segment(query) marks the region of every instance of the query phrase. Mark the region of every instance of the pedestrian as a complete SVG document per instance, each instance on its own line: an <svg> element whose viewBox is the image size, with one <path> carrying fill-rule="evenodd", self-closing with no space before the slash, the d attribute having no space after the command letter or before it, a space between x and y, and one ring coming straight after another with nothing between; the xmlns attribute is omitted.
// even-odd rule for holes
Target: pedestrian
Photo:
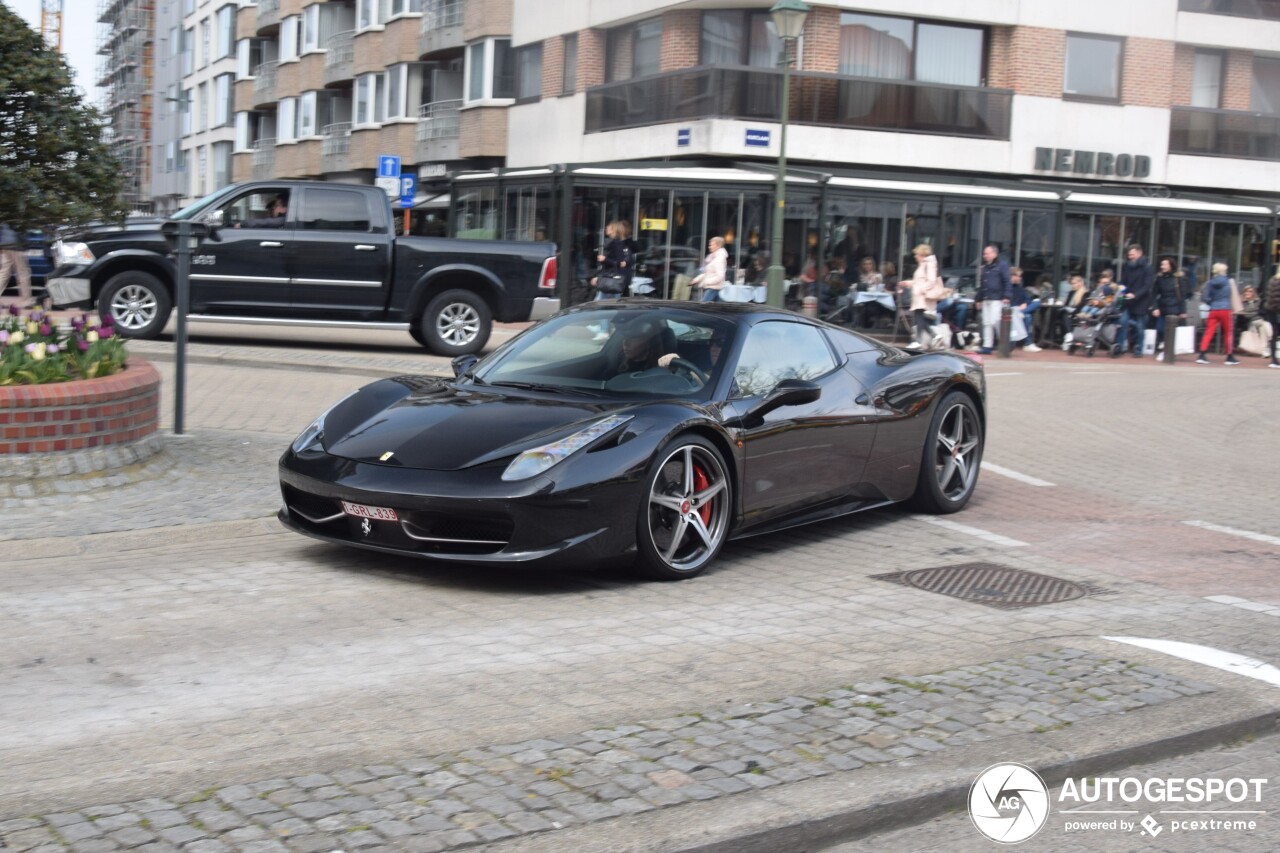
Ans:
<svg viewBox="0 0 1280 853"><path fill-rule="evenodd" d="M1280 271L1275 276L1265 284L1261 300L1261 314L1269 323L1271 327L1271 334L1269 348L1270 363L1269 368L1280 368L1280 362L1277 358L1277 341L1280 336Z"/></svg>
<svg viewBox="0 0 1280 853"><path fill-rule="evenodd" d="M720 292L726 282L728 255L725 246L724 237L714 236L708 240L708 254L704 261L703 271L693 279L691 283L702 288L702 302L713 302L720 301Z"/></svg>
<svg viewBox="0 0 1280 853"><path fill-rule="evenodd" d="M982 354L992 354L997 330L1000 324L1003 308L1011 303L1011 282L1009 263L1000 258L998 249L993 245L987 245L983 250L983 264L980 270L975 303L975 307L980 313L982 325L982 347L977 351Z"/></svg>
<svg viewBox="0 0 1280 853"><path fill-rule="evenodd" d="M1123 352L1127 343L1133 357L1141 357L1144 335L1152 304L1154 272L1149 262L1145 257L1143 248L1136 243L1130 245L1127 252L1127 260L1122 267L1120 282L1124 289L1122 307L1116 341L1119 347L1118 352Z"/></svg>
<svg viewBox="0 0 1280 853"><path fill-rule="evenodd" d="M1228 268L1225 263L1215 263L1212 267L1213 275L1206 284L1201 296L1201 301L1209 306L1209 313L1204 334L1199 347L1197 364L1210 364L1207 355L1215 334L1221 326L1226 358L1224 364L1235 365L1240 363L1234 356L1232 327L1233 323L1232 296L1234 289L1234 281L1227 276Z"/></svg>
<svg viewBox="0 0 1280 853"><path fill-rule="evenodd" d="M0 223L0 295L7 288L10 275L14 274L17 280L20 306L27 308L34 307L30 270L21 236L5 223Z"/></svg>
<svg viewBox="0 0 1280 853"><path fill-rule="evenodd" d="M922 243L913 250L916 262L916 268L910 285L911 295L910 309L914 319L916 340L907 347L911 349L931 349L935 337L928 315L933 315L936 321L937 301L951 294L939 274L937 259L930 245Z"/></svg>
<svg viewBox="0 0 1280 853"><path fill-rule="evenodd" d="M1034 313L1039 308L1040 302L1036 290L1023 284L1023 270L1016 266L1010 268L1011 296L1010 303L1012 311L1010 339L1025 352L1040 352L1041 348L1036 345L1031 335Z"/></svg>
<svg viewBox="0 0 1280 853"><path fill-rule="evenodd" d="M606 241L597 254L599 269L597 276L590 281L597 290L593 301L600 301L620 298L626 294L633 274L633 257L627 242L628 235L622 221L614 221L607 224L605 228Z"/></svg>
<svg viewBox="0 0 1280 853"><path fill-rule="evenodd" d="M1186 286L1185 273L1175 269L1173 258L1165 257L1159 260L1158 265L1159 269L1154 283L1154 301L1152 313L1156 320L1156 328L1155 351L1160 353L1164 345L1164 334L1167 322L1174 322L1180 327L1186 316L1186 302L1189 297L1189 291ZM1157 359L1163 358L1158 354Z"/></svg>

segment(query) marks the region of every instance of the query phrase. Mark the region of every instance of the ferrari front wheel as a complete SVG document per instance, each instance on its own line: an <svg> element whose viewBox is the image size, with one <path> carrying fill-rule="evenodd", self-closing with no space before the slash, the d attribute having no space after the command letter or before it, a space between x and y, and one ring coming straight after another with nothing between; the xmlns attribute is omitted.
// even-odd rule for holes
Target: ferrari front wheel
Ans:
<svg viewBox="0 0 1280 853"><path fill-rule="evenodd" d="M975 488L984 447L983 423L971 398L962 392L954 391L945 396L936 409L928 432L913 502L916 508L929 513L944 514L959 511L967 504Z"/></svg>
<svg viewBox="0 0 1280 853"><path fill-rule="evenodd" d="M675 439L656 456L647 473L637 526L637 540L640 568L651 577L664 580L684 579L700 574L718 554L727 537L732 512L731 485L722 456L711 443L697 436L687 435Z"/></svg>

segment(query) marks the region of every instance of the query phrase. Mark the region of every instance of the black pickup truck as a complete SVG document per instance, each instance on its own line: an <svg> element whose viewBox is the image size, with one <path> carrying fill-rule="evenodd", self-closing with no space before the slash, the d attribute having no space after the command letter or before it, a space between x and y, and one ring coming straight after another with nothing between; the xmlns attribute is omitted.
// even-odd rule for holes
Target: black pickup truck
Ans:
<svg viewBox="0 0 1280 853"><path fill-rule="evenodd" d="M206 223L214 230L191 258L189 319L201 321L403 329L436 354L452 356L480 351L489 338L492 322L528 321L537 297L555 297L554 244L544 243L394 236L390 205L384 192L376 187L309 181L269 181L232 184L173 215ZM56 307L96 307L124 336L150 338L163 331L174 304L175 261L160 231L162 220L128 220L123 226L93 227L61 238L54 246L56 268L49 276L48 291Z"/></svg>

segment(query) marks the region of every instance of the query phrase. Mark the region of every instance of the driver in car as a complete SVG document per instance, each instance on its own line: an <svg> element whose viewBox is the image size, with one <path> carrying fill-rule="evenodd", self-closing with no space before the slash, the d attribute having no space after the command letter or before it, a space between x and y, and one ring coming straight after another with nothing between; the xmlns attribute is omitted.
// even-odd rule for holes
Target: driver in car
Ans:
<svg viewBox="0 0 1280 853"><path fill-rule="evenodd" d="M623 328L622 359L615 370L615 376L647 370L666 365L660 365L661 349L659 339L659 330L656 324L648 320L636 320L629 323Z"/></svg>

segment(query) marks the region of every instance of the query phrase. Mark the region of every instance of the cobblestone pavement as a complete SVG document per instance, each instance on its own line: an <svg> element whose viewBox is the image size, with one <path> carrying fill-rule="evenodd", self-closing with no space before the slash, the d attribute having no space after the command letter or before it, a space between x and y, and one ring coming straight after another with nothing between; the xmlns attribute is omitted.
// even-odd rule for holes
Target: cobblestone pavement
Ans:
<svg viewBox="0 0 1280 853"><path fill-rule="evenodd" d="M326 546L286 532L271 517L278 505L273 464L287 441L323 408L378 372L401 373L404 354L349 352L314 365L301 357L282 370L198 361L189 368L188 437L172 437L152 468L88 491L1 497L7 557L0 566L0 701L7 723L0 730L0 818L40 821L5 833L46 832L58 816L158 798L178 808L156 821L135 806L78 823L155 831L184 825L202 835L189 849L279 850L266 821L247 814L235 827L190 822L229 789L283 780L281 802L253 796L284 820L311 820L326 845L334 831L286 808L326 797L287 801L308 788L292 781L323 774L406 824L419 817L382 807L429 797L382 803L353 786L433 771L430 765L479 749L565 738L632 725L670 733L669 757L687 754L667 720L696 713L712 723L774 725L729 710L799 696L805 724L853 702L883 702L890 711L865 733L817 742L778 767L828 766L828 753L863 762L840 739L891 754L857 736L919 737L963 750L930 715L950 709L948 694L915 689L927 674L1030 659L1071 649L1104 669L1117 658L1149 667L1170 685L1208 684L1217 692L1130 710L1136 724L1164 708L1280 707L1269 686L1098 638L1118 634L1184 640L1280 662L1280 587L1273 568L1280 553L1278 462L1263 452L1280 415L1275 372L1130 364L987 363L991 375L989 464L971 507L943 522L884 510L728 545L715 571L681 584L640 583L628 571L527 573L439 565ZM1031 570L1108 590L1076 601L1003 612L875 579L874 575L977 560ZM1064 691L1026 687L1030 695L1010 691L986 735L1001 742L1021 725L1062 734L1042 703ZM519 763L498 787L555 781L577 791L605 759L568 753L551 766L575 775L529 781L537 763ZM894 701L926 703L902 710L860 688L896 676ZM695 780L663 790L709 786L686 768L662 766ZM431 849L422 832L395 845ZM173 366L158 359L169 395ZM86 836L74 849L91 853L98 838Z"/></svg>
<svg viewBox="0 0 1280 853"><path fill-rule="evenodd" d="M1121 815L1086 815L1064 810L1057 805L1062 786L1051 788L1051 800L1055 805L1043 830L1016 849L1033 853L1073 853L1080 850L1126 853L1222 851L1226 853L1251 853L1280 850L1280 735L1236 743L1187 756L1116 769L1110 776L1143 780L1201 778L1270 780L1263 790L1262 803L1233 803L1221 797L1209 804L1180 804L1120 801L1107 807L1129 813ZM978 834L966 813L953 813L916 826L829 848L829 853L880 853L887 850L950 853L987 853L998 846ZM1066 824L1089 820L1106 824L1122 818L1132 824L1149 815L1158 821L1159 831L1156 836L1144 835L1140 826L1126 833L1114 828L1066 831ZM1170 810L1203 809L1203 814L1170 814ZM1244 822L1246 827L1224 827L1214 821ZM1195 828L1186 825L1172 826L1173 821L1200 821ZM1260 810L1266 814L1246 814L1240 812Z"/></svg>
<svg viewBox="0 0 1280 853"><path fill-rule="evenodd" d="M253 850L292 848L313 851L381 846L427 851L497 840L765 788L945 750L951 745L979 743L1015 733L1060 729L1097 716L1130 712L1183 697L1212 693L1214 688L1168 675L1158 670L1069 648L915 677L895 677L833 689L816 696L793 697L488 747L400 762L242 784L160 799L98 804L81 809L0 823L0 841L17 852L62 844L87 853L132 849L228 850L254 841Z"/></svg>

